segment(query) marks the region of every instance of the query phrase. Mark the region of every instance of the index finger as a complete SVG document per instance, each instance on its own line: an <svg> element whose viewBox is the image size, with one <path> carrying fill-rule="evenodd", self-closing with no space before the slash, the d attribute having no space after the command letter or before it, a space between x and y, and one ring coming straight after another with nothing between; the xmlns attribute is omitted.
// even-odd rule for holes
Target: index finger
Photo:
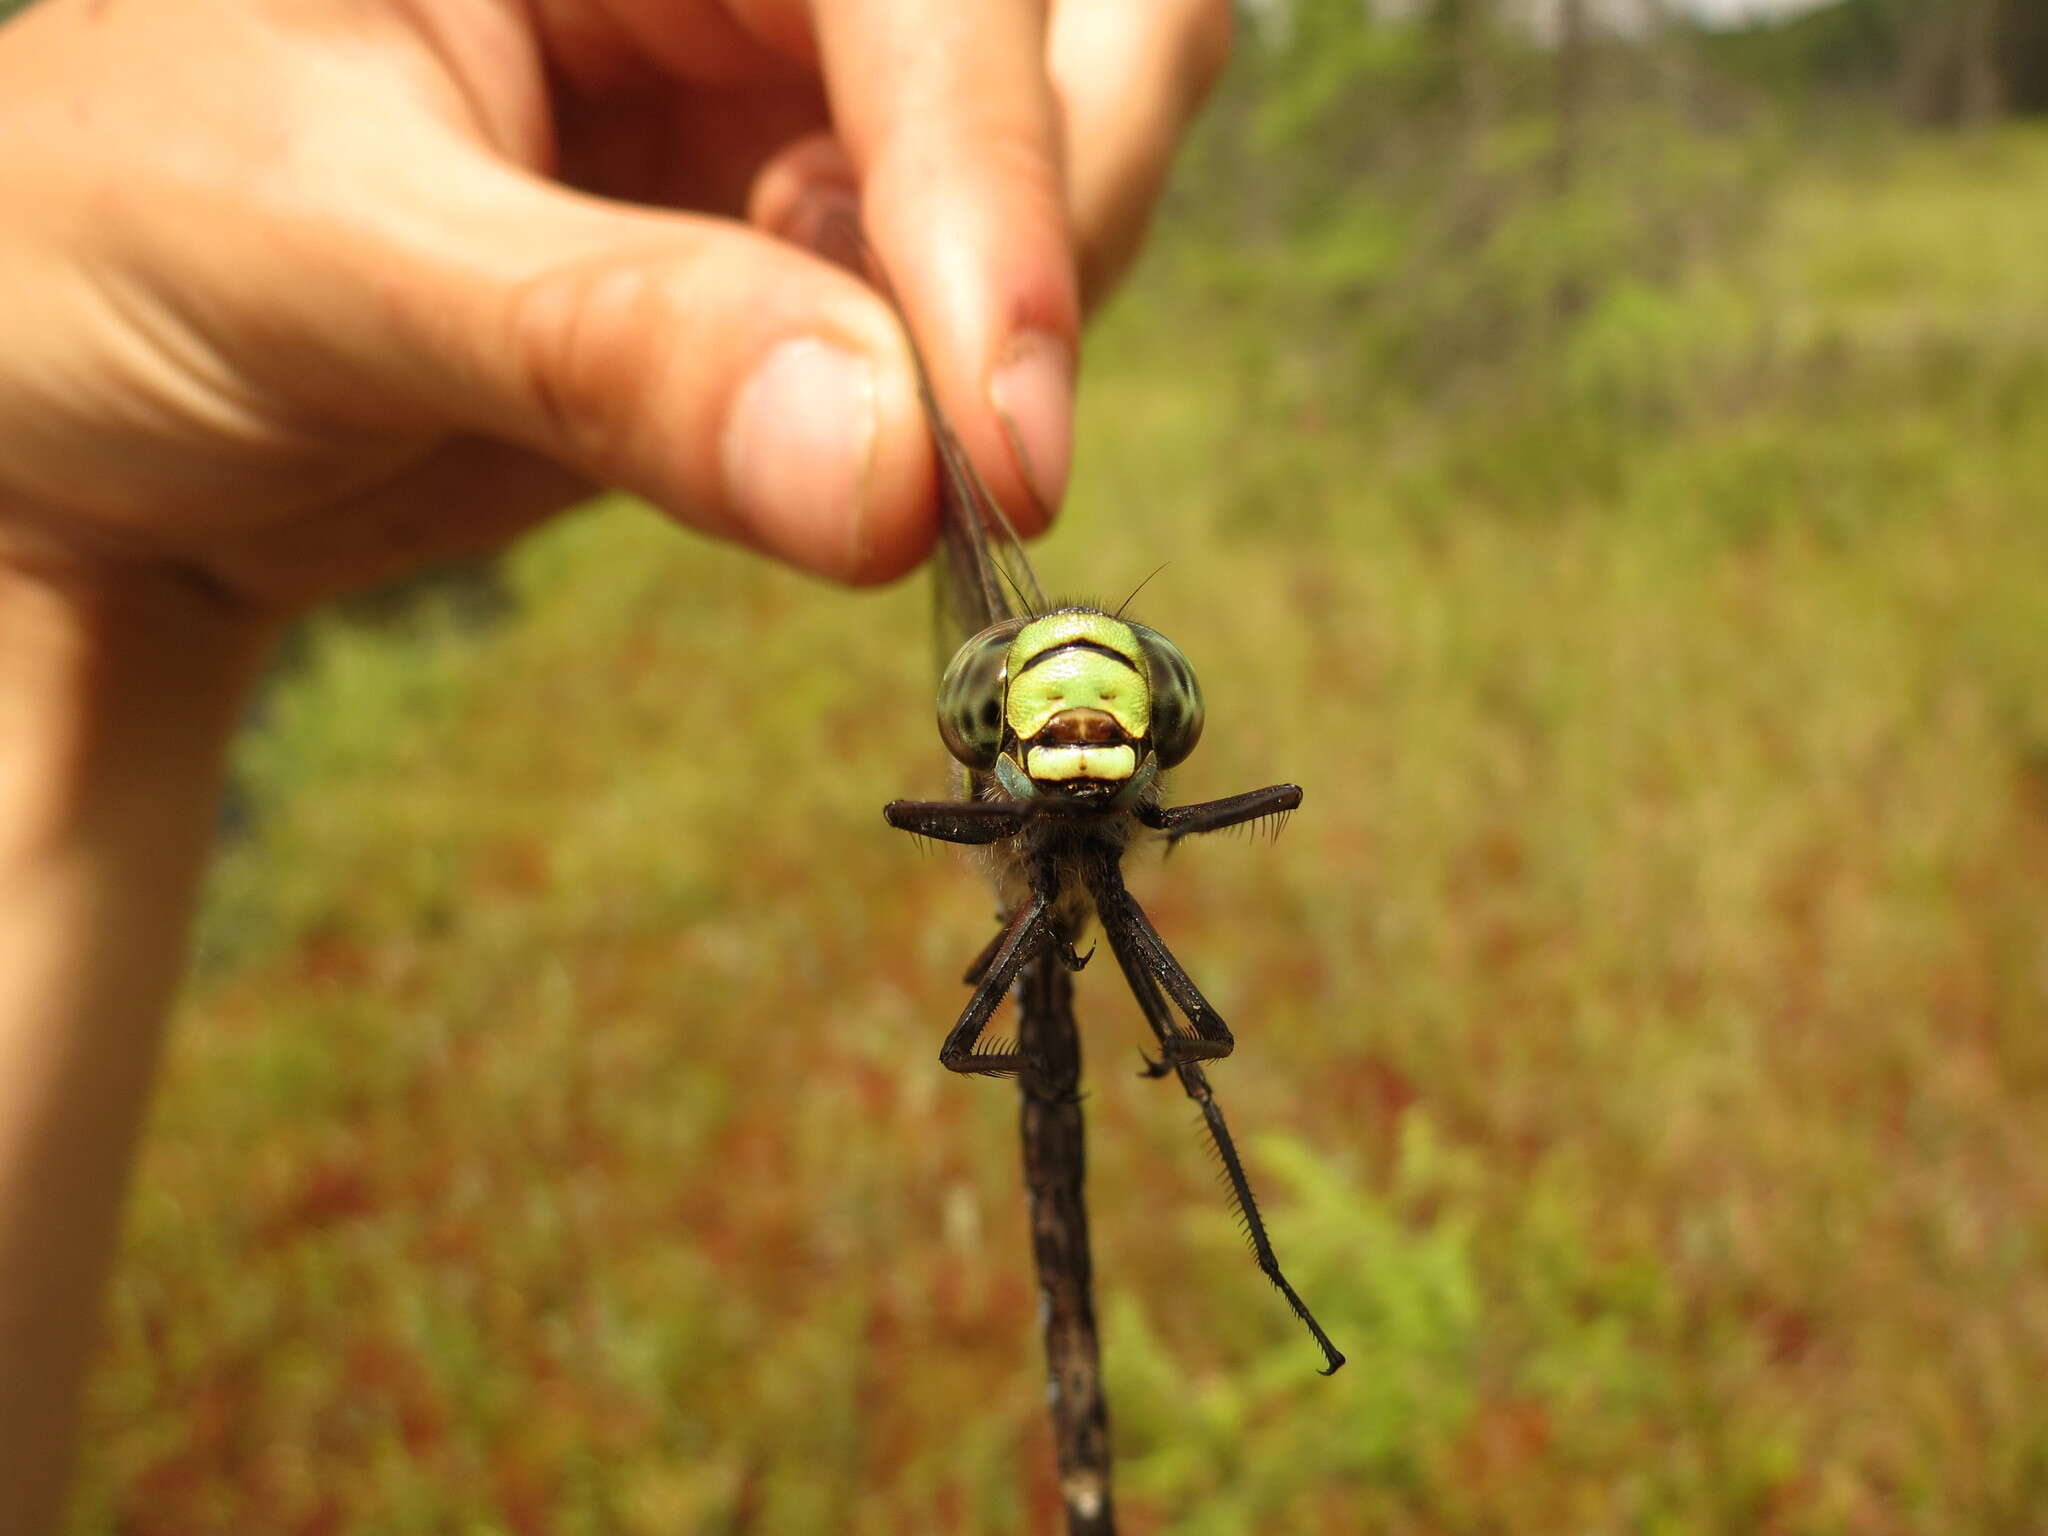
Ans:
<svg viewBox="0 0 2048 1536"><path fill-rule="evenodd" d="M1024 532L1044 526L1064 491L1071 453L1073 380L1080 312L1055 100L1047 73L1045 10L1031 0L815 0L816 37L835 129L855 163L867 228L924 350L939 398L995 495Z"/></svg>

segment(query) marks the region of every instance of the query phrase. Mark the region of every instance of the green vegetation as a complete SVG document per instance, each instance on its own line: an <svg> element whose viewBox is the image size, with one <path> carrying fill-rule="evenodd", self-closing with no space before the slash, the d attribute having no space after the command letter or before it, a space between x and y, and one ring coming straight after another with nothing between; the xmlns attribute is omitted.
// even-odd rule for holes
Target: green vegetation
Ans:
<svg viewBox="0 0 2048 1536"><path fill-rule="evenodd" d="M1354 1363L1332 1380L1239 1248L1179 1094L1133 1076L1144 1028L1111 976L1083 977L1099 1269L1123 1501L1131 1532L1985 1532L2027 1529L2048 1501L2048 564L2048 289L2048 134L2019 130L1870 151L1854 164L1696 140L1684 176L1588 177L1561 203L1501 202L1453 262L1430 224L1388 227L1374 186L1228 246L1185 209L1090 353L1078 489L1039 561L1049 583L1117 597L1170 555L1141 605L1202 670L1212 726L1177 786L1190 799L1295 777L1308 801L1277 847L1225 838L1135 873L1139 895L1241 1038L1217 1077L1291 1274ZM1009 1090L945 1077L934 1054L989 916L970 869L886 831L880 803L938 787L922 590L829 592L609 503L528 542L507 563L515 616L479 635L423 612L395 627L323 622L243 754L257 830L224 857L149 1147L91 1405L78 1532L1041 1532L1055 1508ZM1672 213L1646 245L1629 186ZM1681 217L1689 205L1742 211L1716 235Z"/></svg>

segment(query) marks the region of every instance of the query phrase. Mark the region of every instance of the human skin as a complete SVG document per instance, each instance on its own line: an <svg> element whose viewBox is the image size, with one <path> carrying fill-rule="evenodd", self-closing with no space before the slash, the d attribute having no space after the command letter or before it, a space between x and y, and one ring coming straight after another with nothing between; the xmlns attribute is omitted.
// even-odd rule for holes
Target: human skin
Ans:
<svg viewBox="0 0 2048 1536"><path fill-rule="evenodd" d="M887 306L803 244L855 206L932 364L937 389L995 493L1027 530L1043 525L1065 488L1077 327L1135 252L1170 152L1228 48L1229 7L1215 0L377 0L45 0L0 29L0 897L0 1534L43 1532L55 1523L84 1363L235 719L281 623L325 597L502 542L601 484L633 489L681 522L843 582L886 581L917 563L935 534L934 473L908 352Z"/></svg>

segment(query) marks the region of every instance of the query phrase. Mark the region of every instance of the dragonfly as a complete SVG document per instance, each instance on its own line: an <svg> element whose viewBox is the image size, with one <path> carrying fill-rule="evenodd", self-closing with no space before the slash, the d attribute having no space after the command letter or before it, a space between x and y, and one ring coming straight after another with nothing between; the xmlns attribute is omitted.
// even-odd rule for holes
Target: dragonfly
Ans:
<svg viewBox="0 0 2048 1536"><path fill-rule="evenodd" d="M940 737L954 764L955 798L893 801L883 809L889 826L930 839L982 849L999 899L998 929L963 977L972 992L940 1048L940 1063L951 1072L1016 1079L1061 1487L1073 1536L1112 1533L1107 1416L1100 1380L1083 1178L1086 1164L1072 976L1090 961L1077 947L1092 920L1098 926L1158 1044L1141 1075L1174 1078L1199 1108L1256 1262L1312 1336L1331 1375L1345 1360L1281 1271L1236 1147L1202 1064L1231 1055L1235 1038L1124 885L1122 859L1144 840L1164 843L1286 816L1301 805L1302 789L1285 782L1206 802L1167 806L1163 775L1189 757L1204 731L1204 698L1192 666L1171 639L1115 610L1046 600L1012 527L939 407L924 361L906 326L941 476L941 536L933 562L944 667L935 702ZM1016 1040L990 1038L999 1004L1012 993L1018 1000Z"/></svg>

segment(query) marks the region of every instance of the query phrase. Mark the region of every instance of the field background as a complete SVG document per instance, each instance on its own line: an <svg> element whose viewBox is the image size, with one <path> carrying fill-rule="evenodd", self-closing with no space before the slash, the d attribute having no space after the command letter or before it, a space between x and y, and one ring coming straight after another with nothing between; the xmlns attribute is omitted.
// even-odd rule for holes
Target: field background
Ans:
<svg viewBox="0 0 2048 1536"><path fill-rule="evenodd" d="M1141 615L1181 641L1208 687L1210 734L1174 787L1190 800L1294 778L1308 797L1282 839L1218 839L1137 871L1138 894L1241 1039L1216 1078L1291 1275L1352 1361L1334 1380L1243 1252L1178 1089L1135 1078L1143 1022L1100 966L1082 979L1100 1304L1127 1532L2024 1532L2048 1524L2048 131L2019 122L1903 127L1888 97L1784 90L1811 49L1681 38L1588 50L1606 94L1552 113L1552 53L1371 25L1305 4L1302 32L1254 42L1191 155L1147 262L1090 343L1074 495L1036 557L1049 588L1118 598L1164 558ZM966 866L885 829L880 803L939 789L924 590L832 592L611 502L525 542L498 567L323 616L301 635L252 728L131 1216L91 1403L74 1532L957 1533L1050 1531L1056 1508L1009 1088L947 1077L934 1058L990 905Z"/></svg>

